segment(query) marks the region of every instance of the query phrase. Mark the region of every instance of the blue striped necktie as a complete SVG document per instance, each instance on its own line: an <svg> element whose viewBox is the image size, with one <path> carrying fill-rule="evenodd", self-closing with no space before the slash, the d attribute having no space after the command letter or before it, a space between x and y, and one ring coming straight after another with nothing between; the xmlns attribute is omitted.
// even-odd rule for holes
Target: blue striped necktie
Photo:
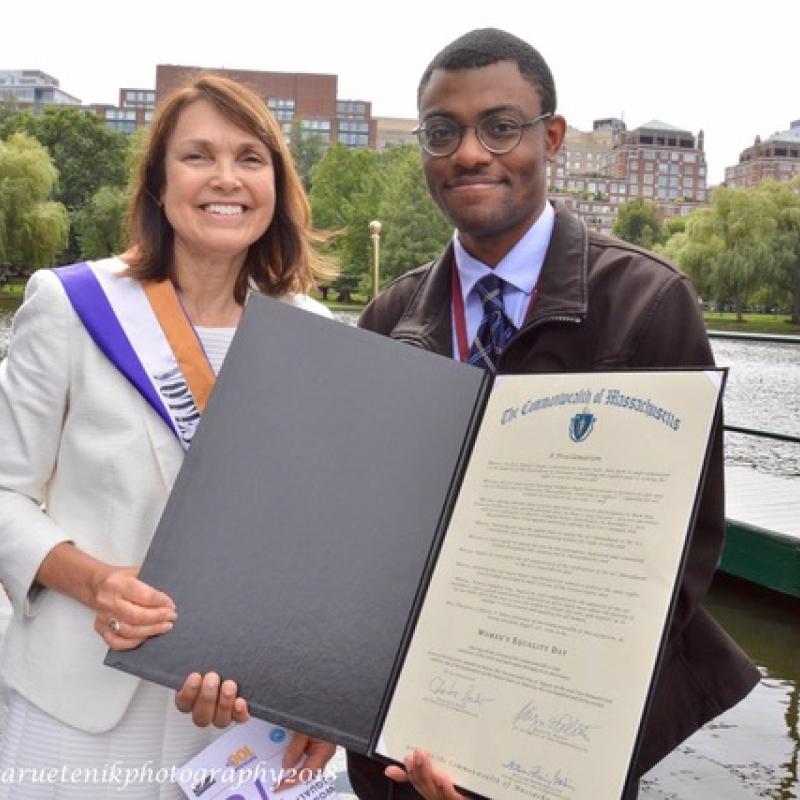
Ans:
<svg viewBox="0 0 800 800"><path fill-rule="evenodd" d="M474 286L480 297L484 314L467 357L467 362L487 370L494 371L497 359L515 330L505 313L503 303L503 280L493 273L480 279Z"/></svg>

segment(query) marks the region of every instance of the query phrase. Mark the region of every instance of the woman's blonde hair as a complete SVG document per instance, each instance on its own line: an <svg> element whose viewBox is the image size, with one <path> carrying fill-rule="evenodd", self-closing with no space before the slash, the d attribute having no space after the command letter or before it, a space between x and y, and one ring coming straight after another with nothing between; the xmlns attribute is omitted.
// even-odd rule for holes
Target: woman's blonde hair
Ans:
<svg viewBox="0 0 800 800"><path fill-rule="evenodd" d="M251 245L235 286L235 299L243 303L250 280L264 293L275 297L290 292L307 292L319 282L328 283L336 274L336 270L315 251L314 244L322 239L311 230L310 208L292 158L280 128L262 100L249 89L231 80L206 74L172 95L158 111L148 133L147 141L138 159L127 216L129 249L124 255L131 275L142 281L156 281L175 277L173 261L173 230L164 213L160 199L165 188L166 178L165 160L168 144L182 112L194 102L205 100L239 128L257 137L269 149L274 167L276 200L273 219L264 234Z"/></svg>

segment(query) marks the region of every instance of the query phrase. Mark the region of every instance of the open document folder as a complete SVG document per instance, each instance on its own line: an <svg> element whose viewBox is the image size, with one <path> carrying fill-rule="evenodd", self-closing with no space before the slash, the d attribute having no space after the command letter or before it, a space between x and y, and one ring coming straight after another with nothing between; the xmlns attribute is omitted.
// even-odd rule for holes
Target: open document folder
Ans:
<svg viewBox="0 0 800 800"><path fill-rule="evenodd" d="M544 798L619 799L634 755L693 518L725 374L715 370L490 376L472 367L260 297L251 298L143 566L141 577L175 599L179 617L171 633L149 640L136 651L109 653L106 663L174 688L191 672L213 670L237 681L255 716L328 739L358 752L398 759L412 746L426 747L462 787L490 797L516 797L521 789Z"/></svg>

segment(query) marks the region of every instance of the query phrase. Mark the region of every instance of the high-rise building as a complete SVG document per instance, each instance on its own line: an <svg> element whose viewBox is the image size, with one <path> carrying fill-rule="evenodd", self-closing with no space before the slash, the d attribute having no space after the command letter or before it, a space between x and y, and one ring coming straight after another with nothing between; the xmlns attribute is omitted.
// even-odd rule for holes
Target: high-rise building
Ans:
<svg viewBox="0 0 800 800"><path fill-rule="evenodd" d="M281 124L286 138L290 138L296 126L302 137L316 135L326 144L338 142L351 147L377 147L377 124L371 113L371 103L363 100L345 100L337 98L337 76L328 74L289 73L223 69L206 69L201 67L159 64L156 70L156 104L163 102L165 98L200 74L213 74L225 76L246 85L261 97Z"/></svg>
<svg viewBox="0 0 800 800"><path fill-rule="evenodd" d="M606 233L611 232L619 205L635 199L643 199L656 203L662 218L687 213L706 201L706 168L702 130L696 138L691 132L654 120L629 132L621 119L609 118L595 121L592 131L585 132L570 128L565 137L565 141L549 174L550 190L593 229Z"/></svg>
<svg viewBox="0 0 800 800"><path fill-rule="evenodd" d="M701 130L696 138L691 132L654 120L633 130L616 134L610 161L610 176L626 182L628 199L637 197L655 201L659 205L670 208L680 201L688 203L703 203L707 200L706 179L707 170L704 149L704 135Z"/></svg>
<svg viewBox="0 0 800 800"><path fill-rule="evenodd" d="M39 70L0 70L0 103L12 103L16 106L23 107L53 105L62 105L81 106L81 100L61 90L57 79Z"/></svg>
<svg viewBox="0 0 800 800"><path fill-rule="evenodd" d="M746 187L756 185L766 178L784 182L789 180L796 175L800 175L800 120L795 120L790 125L789 130L776 133L762 141L757 135L753 144L740 153L739 164L725 168L725 184L734 187Z"/></svg>

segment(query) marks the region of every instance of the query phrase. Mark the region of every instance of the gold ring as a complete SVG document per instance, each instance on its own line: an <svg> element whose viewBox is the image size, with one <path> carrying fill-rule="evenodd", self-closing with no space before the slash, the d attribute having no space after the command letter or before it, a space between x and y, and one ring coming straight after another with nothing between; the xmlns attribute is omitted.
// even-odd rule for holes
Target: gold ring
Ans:
<svg viewBox="0 0 800 800"><path fill-rule="evenodd" d="M119 621L115 618L110 618L108 625L109 628L114 634L119 635L121 629L121 625Z"/></svg>

